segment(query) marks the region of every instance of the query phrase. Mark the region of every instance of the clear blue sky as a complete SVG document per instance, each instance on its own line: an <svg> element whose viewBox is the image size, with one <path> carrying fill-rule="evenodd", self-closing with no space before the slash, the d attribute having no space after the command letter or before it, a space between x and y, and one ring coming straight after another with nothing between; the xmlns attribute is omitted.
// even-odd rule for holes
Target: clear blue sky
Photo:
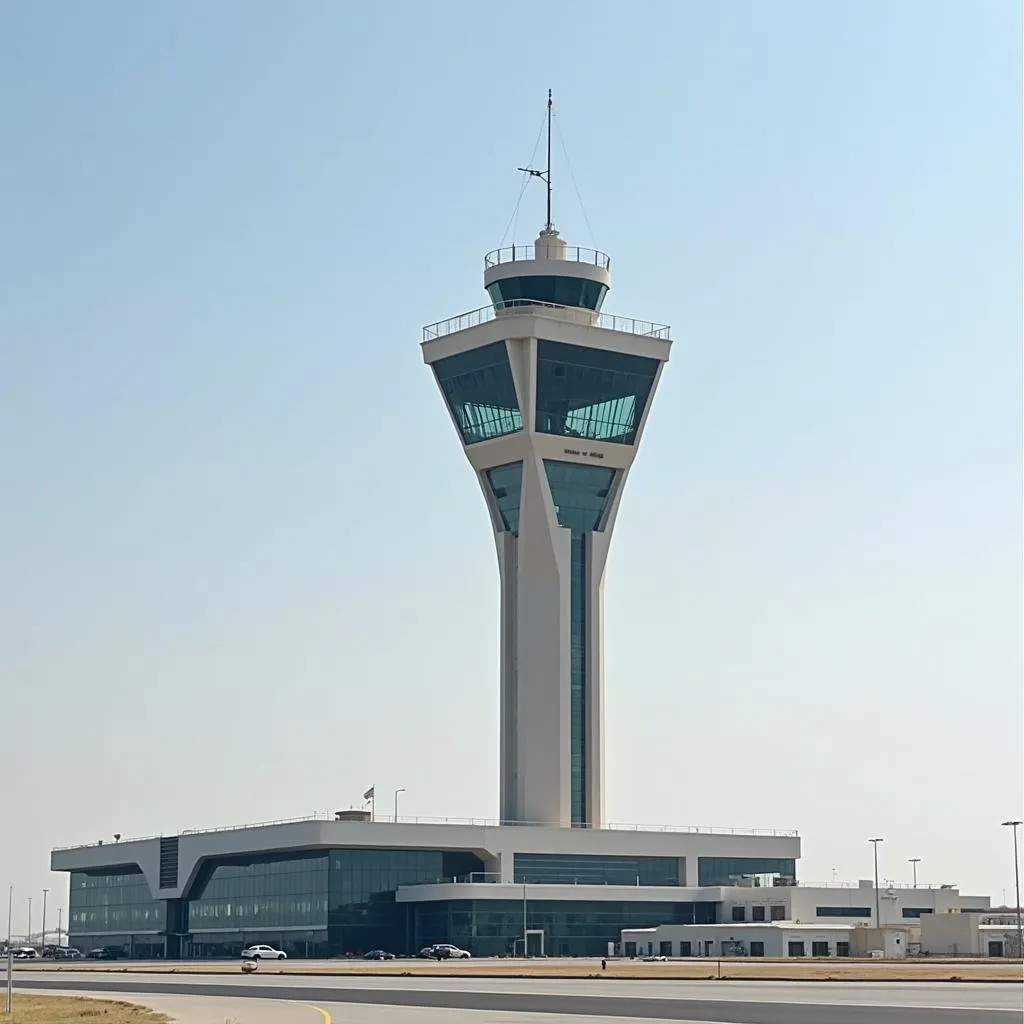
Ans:
<svg viewBox="0 0 1024 1024"><path fill-rule="evenodd" d="M621 510L607 582L608 817L620 821L799 827L808 881L870 873L869 836L883 835L882 876L907 880L909 856L921 856L921 877L995 895L1013 885L1009 836L997 823L1021 812L1021 16L1013 2L519 2L514 12L476 3L94 2L7 3L0 12L0 435L0 736L7 765L0 878L24 895L65 884L45 871L50 845L286 816L350 805L373 782L385 797L401 785L406 814L494 816L497 802L497 565L482 499L418 348L421 325L482 305L482 254L501 243L551 88L593 238L556 145L556 223L568 240L611 252L615 279L607 310L672 323L676 343ZM516 240L531 241L542 220L542 195L532 187L524 199Z"/></svg>

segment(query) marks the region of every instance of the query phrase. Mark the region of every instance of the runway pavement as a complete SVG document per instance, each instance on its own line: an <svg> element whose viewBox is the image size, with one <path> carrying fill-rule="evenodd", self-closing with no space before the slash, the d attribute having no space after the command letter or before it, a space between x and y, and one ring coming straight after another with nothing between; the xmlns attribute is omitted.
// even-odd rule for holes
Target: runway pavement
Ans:
<svg viewBox="0 0 1024 1024"><path fill-rule="evenodd" d="M225 976L59 973L28 970L15 974L16 988L123 996L169 1012L185 1024L221 1024L228 1019L248 1024L292 1024L382 1024L438 1024L446 1020L462 1024L532 1024L535 1015L544 1024L619 1021L670 1021L706 1024L1009 1024L1021 1021L1022 987L1011 983L876 983L618 981L611 979L528 979L352 977ZM280 1014L281 1005L289 1006L290 1016Z"/></svg>

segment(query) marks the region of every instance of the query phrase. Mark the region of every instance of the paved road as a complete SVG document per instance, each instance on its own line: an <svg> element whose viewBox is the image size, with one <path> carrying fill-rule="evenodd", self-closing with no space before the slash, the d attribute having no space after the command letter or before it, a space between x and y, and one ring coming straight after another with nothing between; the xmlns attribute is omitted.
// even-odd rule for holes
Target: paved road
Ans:
<svg viewBox="0 0 1024 1024"><path fill-rule="evenodd" d="M164 997L178 1003L185 996L195 1001L188 1013L169 1010L187 1022L201 1024L196 1006L209 1004L203 1014L213 1020L229 1006L237 1020L275 1023L274 1003L302 1004L307 1010L297 1020L318 1024L309 1007L321 1007L339 1024L425 1024L465 1017L465 1024L482 1024L489 1021L528 1021L533 1014L546 1014L546 1024L557 1021L604 1020L699 1022L703 1024L1009 1024L1021 1021L1022 989L1016 984L956 983L795 983L638 981L574 979L525 979L316 977L87 974L66 972L19 971L14 978L18 989L73 990L80 993L132 995L151 1006ZM246 1017L239 1016L238 1006L246 1006Z"/></svg>

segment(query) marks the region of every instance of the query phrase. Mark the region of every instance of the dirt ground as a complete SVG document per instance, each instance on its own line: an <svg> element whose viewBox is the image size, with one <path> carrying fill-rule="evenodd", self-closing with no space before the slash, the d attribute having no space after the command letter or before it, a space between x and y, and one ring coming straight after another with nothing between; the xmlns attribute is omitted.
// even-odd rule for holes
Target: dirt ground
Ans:
<svg viewBox="0 0 1024 1024"><path fill-rule="evenodd" d="M164 1015L123 1002L85 998L25 995L15 992L13 1006L13 1016L4 1020L9 1020L14 1024L168 1024L170 1019ZM5 1006L5 994L0 994L0 1012Z"/></svg>

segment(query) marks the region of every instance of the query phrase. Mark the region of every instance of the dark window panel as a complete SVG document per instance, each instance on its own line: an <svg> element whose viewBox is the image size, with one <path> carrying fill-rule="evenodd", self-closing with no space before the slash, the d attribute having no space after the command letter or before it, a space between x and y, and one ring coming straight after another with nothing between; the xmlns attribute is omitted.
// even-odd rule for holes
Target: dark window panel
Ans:
<svg viewBox="0 0 1024 1024"><path fill-rule="evenodd" d="M489 487L498 507L505 531L518 534L521 496L522 472L523 468L522 461L491 468L486 474Z"/></svg>
<svg viewBox="0 0 1024 1024"><path fill-rule="evenodd" d="M505 342L501 341L437 361L433 365L433 369L465 444L472 444L522 430L522 416L510 366Z"/></svg>
<svg viewBox="0 0 1024 1024"><path fill-rule="evenodd" d="M537 366L536 431L573 438L632 444L648 401L658 368L658 360L539 339L537 350Z"/></svg>

